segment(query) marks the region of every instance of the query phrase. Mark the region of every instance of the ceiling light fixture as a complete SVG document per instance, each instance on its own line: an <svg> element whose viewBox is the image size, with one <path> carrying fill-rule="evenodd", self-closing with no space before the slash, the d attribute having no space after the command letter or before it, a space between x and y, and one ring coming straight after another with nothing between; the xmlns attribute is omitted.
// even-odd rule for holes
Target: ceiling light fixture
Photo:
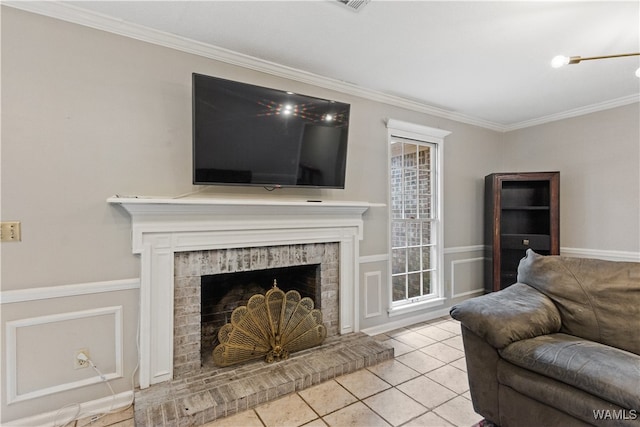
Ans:
<svg viewBox="0 0 640 427"><path fill-rule="evenodd" d="M628 53L624 54L620 54L602 56L586 57L574 56L568 57L563 55L559 55L554 57L551 62L551 66L554 68L559 68L568 65L573 64L577 64L583 61L614 58L622 57L635 56L639 56L640 53ZM635 72L636 76L640 77L640 68Z"/></svg>

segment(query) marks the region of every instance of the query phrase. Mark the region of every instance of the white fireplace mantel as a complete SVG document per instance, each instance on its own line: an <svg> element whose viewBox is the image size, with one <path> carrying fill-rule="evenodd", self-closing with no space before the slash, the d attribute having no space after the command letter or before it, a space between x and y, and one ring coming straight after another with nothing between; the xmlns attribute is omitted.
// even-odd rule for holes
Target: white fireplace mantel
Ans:
<svg viewBox="0 0 640 427"><path fill-rule="evenodd" d="M234 197L190 197L176 198L115 196L106 200L110 203L120 205L132 216L132 253L141 255L140 320L140 384L142 388L171 379L173 375L173 321L174 257L176 252L299 244L338 242L340 247L340 321L339 330L341 334L359 331L358 318L359 242L363 235L363 214L369 207L381 205L366 202L297 200L291 199L257 199Z"/></svg>

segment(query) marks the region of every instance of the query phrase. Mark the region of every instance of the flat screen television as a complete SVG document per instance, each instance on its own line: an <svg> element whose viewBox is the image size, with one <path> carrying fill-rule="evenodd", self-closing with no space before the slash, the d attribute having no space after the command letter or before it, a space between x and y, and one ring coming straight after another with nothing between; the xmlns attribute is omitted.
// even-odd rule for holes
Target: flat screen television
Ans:
<svg viewBox="0 0 640 427"><path fill-rule="evenodd" d="M252 185L268 187L291 187L344 188L350 104L193 73L193 183L199 185L207 184L230 185Z"/></svg>

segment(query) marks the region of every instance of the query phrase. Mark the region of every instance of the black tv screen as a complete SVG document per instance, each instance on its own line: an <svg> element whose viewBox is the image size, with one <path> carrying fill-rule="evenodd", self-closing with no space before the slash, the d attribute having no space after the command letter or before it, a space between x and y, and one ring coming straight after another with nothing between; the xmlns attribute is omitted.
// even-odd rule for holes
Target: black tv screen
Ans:
<svg viewBox="0 0 640 427"><path fill-rule="evenodd" d="M263 87L193 73L193 184L246 185L255 185L267 187L311 187L344 188L350 104Z"/></svg>

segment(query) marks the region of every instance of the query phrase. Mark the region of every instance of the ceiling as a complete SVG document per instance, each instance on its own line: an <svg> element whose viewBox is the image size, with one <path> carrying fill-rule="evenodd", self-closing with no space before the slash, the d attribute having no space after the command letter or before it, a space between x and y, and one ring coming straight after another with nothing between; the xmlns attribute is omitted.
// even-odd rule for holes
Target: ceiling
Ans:
<svg viewBox="0 0 640 427"><path fill-rule="evenodd" d="M61 2L66 5L98 13L124 24L132 23L222 48L321 77L333 82L343 82L350 87L401 98L498 129L508 130L640 100L640 79L633 74L640 65L639 56L584 62L559 69L550 68L550 60L557 54L587 57L640 51L640 1L634 1L380 1L374 0L356 12L333 0L302 1L119 1Z"/></svg>

